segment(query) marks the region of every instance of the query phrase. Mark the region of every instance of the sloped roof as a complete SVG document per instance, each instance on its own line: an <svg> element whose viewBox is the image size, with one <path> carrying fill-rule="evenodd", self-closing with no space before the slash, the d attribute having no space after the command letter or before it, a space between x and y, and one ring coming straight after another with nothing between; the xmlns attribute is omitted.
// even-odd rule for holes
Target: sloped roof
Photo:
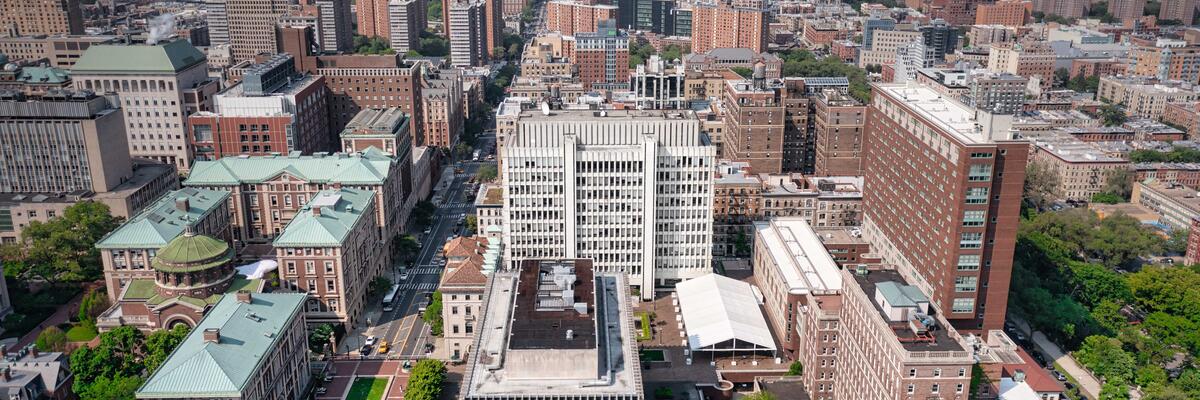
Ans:
<svg viewBox="0 0 1200 400"><path fill-rule="evenodd" d="M735 339L742 342L752 343L764 349L775 349L774 340L759 308L757 297L750 284L716 274L710 274L682 282L675 286L690 349L698 350Z"/></svg>
<svg viewBox="0 0 1200 400"><path fill-rule="evenodd" d="M97 45L89 47L71 69L74 74L106 73L119 74L133 74L150 72L165 73L175 73L206 61L205 55L185 40L176 40L168 43L156 45Z"/></svg>
<svg viewBox="0 0 1200 400"><path fill-rule="evenodd" d="M138 398L224 397L237 397L241 395L251 376L278 346L291 322L301 311L307 295L295 293L254 293L249 304L236 301L236 296L225 296L208 313L160 367L136 393ZM216 343L203 341L203 332L210 328L219 329L221 339ZM251 313L259 318L246 318Z"/></svg>
<svg viewBox="0 0 1200 400"><path fill-rule="evenodd" d="M361 153L305 156L244 156L228 157L213 161L197 161L193 166L184 186L229 186L244 183L257 183L273 179L282 173L286 173L306 181L318 183L369 184L382 184L388 177L393 159L381 151L369 149Z"/></svg>
<svg viewBox="0 0 1200 400"><path fill-rule="evenodd" d="M20 72L15 79L20 82L32 84L58 84L65 83L70 81L70 71L63 69L51 67L25 66L21 68Z"/></svg>
<svg viewBox="0 0 1200 400"><path fill-rule="evenodd" d="M100 240L96 245L97 248L106 249L139 248L160 248L184 232L187 225L195 223L224 203L230 197L230 192L193 188L185 188L167 193ZM187 199L188 207L186 211L178 209L177 201L181 199Z"/></svg>
<svg viewBox="0 0 1200 400"><path fill-rule="evenodd" d="M373 191L344 187L336 190L330 189L319 192L297 214L272 244L278 247L340 246L359 219L363 217L364 211L374 202L375 196ZM319 215L314 215L314 207L320 207Z"/></svg>
<svg viewBox="0 0 1200 400"><path fill-rule="evenodd" d="M482 261L470 259L465 262L461 263L456 267L446 272L443 276L441 283L442 287L482 287L486 285L487 281L487 277L483 274L482 265Z"/></svg>

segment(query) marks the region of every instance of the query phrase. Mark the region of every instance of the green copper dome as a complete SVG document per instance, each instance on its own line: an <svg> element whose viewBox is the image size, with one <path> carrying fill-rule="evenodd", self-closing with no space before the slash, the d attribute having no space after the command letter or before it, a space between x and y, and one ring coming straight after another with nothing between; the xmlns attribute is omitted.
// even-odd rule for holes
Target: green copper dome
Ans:
<svg viewBox="0 0 1200 400"><path fill-rule="evenodd" d="M200 235L184 234L174 239L158 251L153 262L153 267L158 270L169 272L185 272L202 270L221 265L232 260L232 251L226 242L208 236Z"/></svg>

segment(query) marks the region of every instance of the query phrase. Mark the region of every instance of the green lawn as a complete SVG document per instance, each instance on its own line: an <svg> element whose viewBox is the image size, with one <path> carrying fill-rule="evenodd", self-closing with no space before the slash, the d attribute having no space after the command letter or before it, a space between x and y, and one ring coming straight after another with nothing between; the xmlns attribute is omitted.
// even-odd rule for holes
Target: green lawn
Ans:
<svg viewBox="0 0 1200 400"><path fill-rule="evenodd" d="M69 329L66 333L67 340L70 342L89 342L99 334L93 329L79 325L75 325Z"/></svg>
<svg viewBox="0 0 1200 400"><path fill-rule="evenodd" d="M639 326L637 341L647 341L652 339L651 330L651 320L650 316L648 312L643 311L637 313L640 327Z"/></svg>
<svg viewBox="0 0 1200 400"><path fill-rule="evenodd" d="M388 382L387 378L377 377L360 377L355 379L347 395L346 400L383 400Z"/></svg>

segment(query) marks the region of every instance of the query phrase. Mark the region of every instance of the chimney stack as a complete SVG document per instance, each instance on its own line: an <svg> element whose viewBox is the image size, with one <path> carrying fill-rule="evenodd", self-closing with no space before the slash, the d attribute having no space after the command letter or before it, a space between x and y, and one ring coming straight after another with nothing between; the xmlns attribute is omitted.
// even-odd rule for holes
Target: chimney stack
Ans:
<svg viewBox="0 0 1200 400"><path fill-rule="evenodd" d="M175 200L175 205L177 210L184 212L188 212L190 208L190 200L186 197L177 197Z"/></svg>
<svg viewBox="0 0 1200 400"><path fill-rule="evenodd" d="M312 209L312 215L316 217L322 216L321 215L321 207L319 206L313 206Z"/></svg>
<svg viewBox="0 0 1200 400"><path fill-rule="evenodd" d="M11 381L11 368L9 367L3 367L0 371L0 379L1 379L5 382L7 382Z"/></svg>
<svg viewBox="0 0 1200 400"><path fill-rule="evenodd" d="M203 338L206 343L220 343L220 328L208 328L203 331Z"/></svg>
<svg viewBox="0 0 1200 400"><path fill-rule="evenodd" d="M250 304L252 300L252 296L250 291L246 290L239 290L236 294L236 298L239 303Z"/></svg>
<svg viewBox="0 0 1200 400"><path fill-rule="evenodd" d="M1014 382L1024 382L1026 377L1025 373L1023 369L1018 369L1016 370L1015 370L1013 378L1012 378Z"/></svg>
<svg viewBox="0 0 1200 400"><path fill-rule="evenodd" d="M39 351L36 345L30 345L27 347L28 351L31 356L31 357L36 358L39 356Z"/></svg>

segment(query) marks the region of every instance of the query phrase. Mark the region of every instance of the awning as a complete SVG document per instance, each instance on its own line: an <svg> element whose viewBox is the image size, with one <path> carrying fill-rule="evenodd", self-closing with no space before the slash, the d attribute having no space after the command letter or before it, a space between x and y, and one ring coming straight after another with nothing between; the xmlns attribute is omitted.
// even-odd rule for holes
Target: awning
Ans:
<svg viewBox="0 0 1200 400"><path fill-rule="evenodd" d="M676 289L683 321L690 349L696 351L763 350L776 350L775 344L766 322L760 310L758 300L750 284L716 274L711 274L678 283Z"/></svg>

